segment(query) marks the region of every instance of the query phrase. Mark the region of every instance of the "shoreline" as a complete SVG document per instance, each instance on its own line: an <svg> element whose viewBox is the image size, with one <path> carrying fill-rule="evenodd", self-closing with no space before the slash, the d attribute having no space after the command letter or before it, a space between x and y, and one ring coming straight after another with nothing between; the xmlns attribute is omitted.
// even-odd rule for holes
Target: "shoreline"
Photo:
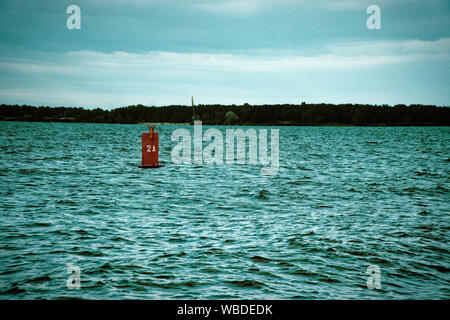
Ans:
<svg viewBox="0 0 450 320"><path fill-rule="evenodd" d="M400 124L381 123L369 124L363 124L359 125L355 124L333 123L305 124L299 124L291 123L293 124L267 123L251 123L229 124L209 124L203 123L202 126L245 127L252 127L256 126L267 127L334 127L450 127L450 125L437 124L431 123ZM156 125L160 126L171 125L178 125L183 126L188 125L193 126L193 123L182 123L160 122L162 123L154 122L125 123L103 122L92 122L70 121L30 121L22 120L0 119L0 122L25 123L62 123L85 124L92 124L137 125Z"/></svg>
<svg viewBox="0 0 450 320"><path fill-rule="evenodd" d="M450 126L450 107L443 107L419 105L398 105L394 106L354 105L311 104L293 105L266 105L252 106L245 104L241 106L207 105L200 105L195 107L195 112L203 125L258 126L376 126L384 127L389 126ZM58 108L10 105L1 104L0 109L0 121L47 122L78 123L142 124L169 125L187 125L192 124L193 108L184 106L148 107L140 105L124 107L110 110L57 107Z"/></svg>

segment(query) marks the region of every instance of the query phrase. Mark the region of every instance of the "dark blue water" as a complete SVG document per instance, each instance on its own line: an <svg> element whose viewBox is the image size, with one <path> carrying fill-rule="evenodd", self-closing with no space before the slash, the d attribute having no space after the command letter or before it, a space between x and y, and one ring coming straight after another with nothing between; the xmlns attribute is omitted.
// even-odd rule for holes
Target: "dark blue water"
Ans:
<svg viewBox="0 0 450 320"><path fill-rule="evenodd" d="M170 141L171 131L182 126L160 126L160 160L167 165L160 169L140 170L140 134L148 129L141 125L26 123L0 122L0 299L51 299L74 298L94 299L219 298L274 299L450 299L449 215L450 129L437 127L381 128L353 127L280 127L280 169L275 176L261 176L258 165L176 165L171 162L170 153L175 143ZM379 266L381 273L381 289L368 290L366 271L369 265ZM80 267L81 288L69 290L66 285L68 263Z"/></svg>

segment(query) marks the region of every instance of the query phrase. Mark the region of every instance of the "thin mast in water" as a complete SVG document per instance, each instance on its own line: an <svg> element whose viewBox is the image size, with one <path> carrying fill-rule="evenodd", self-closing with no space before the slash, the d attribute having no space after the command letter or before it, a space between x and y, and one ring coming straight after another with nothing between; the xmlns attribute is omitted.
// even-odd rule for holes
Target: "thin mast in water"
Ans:
<svg viewBox="0 0 450 320"><path fill-rule="evenodd" d="M195 106L193 97L192 95L191 100L193 110L193 114L192 119L193 121L197 121L200 120L199 114L198 116L195 112Z"/></svg>

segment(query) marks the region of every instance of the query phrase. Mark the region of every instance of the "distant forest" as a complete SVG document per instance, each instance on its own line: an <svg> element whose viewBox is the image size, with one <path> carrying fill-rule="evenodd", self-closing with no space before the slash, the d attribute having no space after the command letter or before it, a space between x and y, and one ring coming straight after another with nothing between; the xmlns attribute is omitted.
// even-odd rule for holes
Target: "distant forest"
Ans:
<svg viewBox="0 0 450 320"><path fill-rule="evenodd" d="M311 104L303 103L299 105L286 104L278 105L250 105L246 103L242 105L200 105L195 107L195 112L203 122L203 124L218 125L302 125L356 125L360 126L379 125L403 126L422 125L431 125L448 126L450 122L450 107L442 107L423 105L404 105L388 106L344 104L340 105L326 104ZM136 105L118 108L111 110L58 107L6 105L2 104L0 108L0 120L7 121L60 122L118 123L131 124L147 122L160 123L192 123L193 107L176 105L157 107L151 107L140 105Z"/></svg>

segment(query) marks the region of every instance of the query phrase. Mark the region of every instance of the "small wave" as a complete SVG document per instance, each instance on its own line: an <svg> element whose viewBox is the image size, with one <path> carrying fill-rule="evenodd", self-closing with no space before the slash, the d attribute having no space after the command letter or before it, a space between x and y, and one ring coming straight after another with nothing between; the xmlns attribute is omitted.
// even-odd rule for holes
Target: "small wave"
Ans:
<svg viewBox="0 0 450 320"><path fill-rule="evenodd" d="M122 237L120 236L116 236L111 239L114 242L121 242L132 243L134 242L130 240Z"/></svg>
<svg viewBox="0 0 450 320"><path fill-rule="evenodd" d="M436 270L443 273L447 274L450 270L450 269L444 266L438 265L428 265L428 267Z"/></svg>
<svg viewBox="0 0 450 320"><path fill-rule="evenodd" d="M51 277L47 276L39 276L41 277L37 277L26 281L26 283L40 283L50 281L52 280Z"/></svg>
<svg viewBox="0 0 450 320"><path fill-rule="evenodd" d="M428 232L434 231L436 228L432 225L417 225L419 226L415 226L412 228L422 230Z"/></svg>
<svg viewBox="0 0 450 320"><path fill-rule="evenodd" d="M75 252L75 253L82 256L93 256L97 257L104 256L104 254L102 252L98 251L91 251L83 250L85 251Z"/></svg>
<svg viewBox="0 0 450 320"><path fill-rule="evenodd" d="M227 281L225 282L235 287L252 288L261 288L265 286L265 284L261 282L254 280L244 280L238 281L240 280L235 280L233 281Z"/></svg>
<svg viewBox="0 0 450 320"><path fill-rule="evenodd" d="M176 277L173 275L167 274L164 274L160 275L155 275L152 277L159 279L173 279Z"/></svg>
<svg viewBox="0 0 450 320"><path fill-rule="evenodd" d="M321 282L330 283L340 283L341 281L337 279L332 278L325 276L321 276L317 279Z"/></svg>
<svg viewBox="0 0 450 320"><path fill-rule="evenodd" d="M104 271L108 271L113 269L112 265L110 263L106 263L104 264L98 268L100 269L98 270Z"/></svg>
<svg viewBox="0 0 450 320"><path fill-rule="evenodd" d="M268 199L268 195L270 195L270 192L264 189L260 190L256 198L264 200L267 200Z"/></svg>
<svg viewBox="0 0 450 320"><path fill-rule="evenodd" d="M218 248L211 248L203 252L204 254L209 255L214 255L212 254L221 255L225 255L225 253L222 249Z"/></svg>
<svg viewBox="0 0 450 320"><path fill-rule="evenodd" d="M421 279L425 278L426 276L423 274L415 271L409 268L401 267L400 269L396 270L395 275L396 273L396 276L407 279L408 278L413 277L417 277Z"/></svg>
<svg viewBox="0 0 450 320"><path fill-rule="evenodd" d="M17 171L21 174L27 175L29 174L33 174L42 173L39 170L33 169L20 169Z"/></svg>
<svg viewBox="0 0 450 320"><path fill-rule="evenodd" d="M254 256L250 258L252 261L257 262L261 262L265 263L270 262L273 260L264 257L258 256Z"/></svg>
<svg viewBox="0 0 450 320"><path fill-rule="evenodd" d="M67 231L61 230L53 230L48 232L50 232L50 233L58 235L70 236L70 235Z"/></svg>
<svg viewBox="0 0 450 320"><path fill-rule="evenodd" d="M391 236L393 236L399 238L409 237L410 236L409 234L402 231L395 231L388 234Z"/></svg>
<svg viewBox="0 0 450 320"><path fill-rule="evenodd" d="M305 167L299 166L298 169L304 171L314 171L314 169L307 168Z"/></svg>
<svg viewBox="0 0 450 320"><path fill-rule="evenodd" d="M166 253L158 257L159 258L163 258L178 257L182 257L186 255L186 253L185 252L182 252L178 253Z"/></svg>
<svg viewBox="0 0 450 320"><path fill-rule="evenodd" d="M318 274L314 272L301 269L298 269L293 272L294 275L299 275L309 277L314 277L318 276Z"/></svg>
<svg viewBox="0 0 450 320"><path fill-rule="evenodd" d="M77 234L84 235L88 235L89 233L87 231L80 229L75 231Z"/></svg>
<svg viewBox="0 0 450 320"><path fill-rule="evenodd" d="M351 255L357 256L360 257L368 256L369 254L369 253L361 251L352 251L346 250L345 252Z"/></svg>
<svg viewBox="0 0 450 320"><path fill-rule="evenodd" d="M333 206L326 205L320 204L321 205L316 205L316 208L333 208Z"/></svg>
<svg viewBox="0 0 450 320"><path fill-rule="evenodd" d="M2 292L2 294L17 294L24 293L27 291L21 288L16 284L14 284L11 288L7 290Z"/></svg>
<svg viewBox="0 0 450 320"><path fill-rule="evenodd" d="M383 258L375 257L374 258L370 258L369 261L374 264L387 265L385 266L390 265L391 265L391 262Z"/></svg>
<svg viewBox="0 0 450 320"><path fill-rule="evenodd" d="M207 267L200 270L202 272L214 274L220 273L220 270L210 267Z"/></svg>
<svg viewBox="0 0 450 320"><path fill-rule="evenodd" d="M186 242L186 240L180 237L172 237L174 238L170 238L167 240L168 242L181 243Z"/></svg>
<svg viewBox="0 0 450 320"><path fill-rule="evenodd" d="M263 271L261 270L256 272L258 273L258 274L265 277L280 278L281 278L281 277L277 275L267 271Z"/></svg>
<svg viewBox="0 0 450 320"><path fill-rule="evenodd" d="M41 222L35 222L30 225L28 226L33 227L47 227L51 226L51 223Z"/></svg>
<svg viewBox="0 0 450 320"><path fill-rule="evenodd" d="M413 192L422 191L422 190L416 187L407 187L406 189L405 187L402 191L404 192L413 193Z"/></svg>
<svg viewBox="0 0 450 320"><path fill-rule="evenodd" d="M55 298L57 299L55 300L84 300L84 299L80 297L68 296L59 296Z"/></svg>
<svg viewBox="0 0 450 320"><path fill-rule="evenodd" d="M154 286L159 287L166 289L178 289L184 287L194 288L193 287L204 285L202 283L194 281L186 281L184 282L176 282L164 283L160 283L152 282L147 284Z"/></svg>
<svg viewBox="0 0 450 320"><path fill-rule="evenodd" d="M19 272L19 270L14 270L10 269L2 272L0 272L0 275L4 275L11 274Z"/></svg>
<svg viewBox="0 0 450 320"><path fill-rule="evenodd" d="M62 200L57 200L56 202L57 204L61 204L76 205L77 203L77 202L65 199L60 199Z"/></svg>
<svg viewBox="0 0 450 320"><path fill-rule="evenodd" d="M326 158L328 155L324 153L325 154L311 153L310 156L313 157L322 158Z"/></svg>

